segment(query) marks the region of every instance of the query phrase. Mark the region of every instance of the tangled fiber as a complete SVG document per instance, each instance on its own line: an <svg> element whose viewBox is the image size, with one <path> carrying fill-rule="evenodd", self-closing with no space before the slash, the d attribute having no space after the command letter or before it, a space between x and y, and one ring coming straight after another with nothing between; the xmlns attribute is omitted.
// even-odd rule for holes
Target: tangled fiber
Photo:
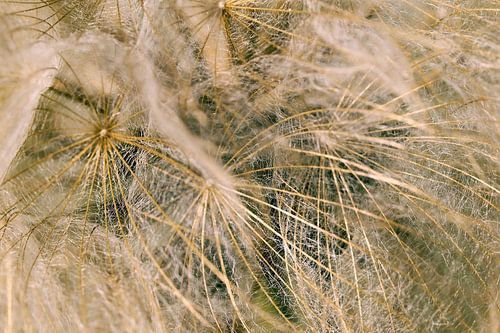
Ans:
<svg viewBox="0 0 500 333"><path fill-rule="evenodd" d="M498 33L500 4L491 0L0 0L0 329L8 332L500 332L499 173L500 38Z"/></svg>

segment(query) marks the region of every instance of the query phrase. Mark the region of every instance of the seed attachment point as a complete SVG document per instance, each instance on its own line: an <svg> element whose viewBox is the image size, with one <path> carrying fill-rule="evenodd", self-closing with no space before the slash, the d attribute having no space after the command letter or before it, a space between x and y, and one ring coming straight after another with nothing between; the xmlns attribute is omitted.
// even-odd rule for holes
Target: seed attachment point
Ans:
<svg viewBox="0 0 500 333"><path fill-rule="evenodd" d="M107 129L103 129L99 132L99 136L102 138L106 137L108 133Z"/></svg>

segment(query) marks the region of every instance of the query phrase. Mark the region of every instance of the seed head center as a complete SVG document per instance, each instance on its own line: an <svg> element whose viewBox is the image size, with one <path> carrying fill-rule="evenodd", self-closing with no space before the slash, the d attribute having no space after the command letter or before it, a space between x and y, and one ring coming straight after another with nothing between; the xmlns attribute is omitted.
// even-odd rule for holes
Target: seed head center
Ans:
<svg viewBox="0 0 500 333"><path fill-rule="evenodd" d="M102 138L105 138L107 136L108 132L108 130L107 129L103 129L99 132L99 136Z"/></svg>

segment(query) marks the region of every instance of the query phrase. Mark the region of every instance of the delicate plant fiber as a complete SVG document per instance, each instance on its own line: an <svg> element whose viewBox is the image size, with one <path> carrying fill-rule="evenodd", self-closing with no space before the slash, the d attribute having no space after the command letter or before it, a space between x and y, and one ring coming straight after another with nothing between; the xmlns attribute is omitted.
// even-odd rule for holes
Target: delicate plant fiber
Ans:
<svg viewBox="0 0 500 333"><path fill-rule="evenodd" d="M5 332L496 332L500 329L498 184L500 73L499 3L492 0L139 0L0 0L0 329Z"/></svg>

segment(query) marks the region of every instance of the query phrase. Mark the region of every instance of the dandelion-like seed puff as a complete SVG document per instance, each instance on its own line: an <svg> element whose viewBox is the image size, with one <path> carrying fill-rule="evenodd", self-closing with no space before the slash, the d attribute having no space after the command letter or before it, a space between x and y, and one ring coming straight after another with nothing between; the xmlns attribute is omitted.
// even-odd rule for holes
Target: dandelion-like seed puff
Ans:
<svg viewBox="0 0 500 333"><path fill-rule="evenodd" d="M369 1L291 0L0 1L0 140L0 209L0 327L7 332L41 331L136 332L429 332L457 331L492 332L498 330L498 109L499 93L498 39L496 19L499 9L494 1Z"/></svg>

